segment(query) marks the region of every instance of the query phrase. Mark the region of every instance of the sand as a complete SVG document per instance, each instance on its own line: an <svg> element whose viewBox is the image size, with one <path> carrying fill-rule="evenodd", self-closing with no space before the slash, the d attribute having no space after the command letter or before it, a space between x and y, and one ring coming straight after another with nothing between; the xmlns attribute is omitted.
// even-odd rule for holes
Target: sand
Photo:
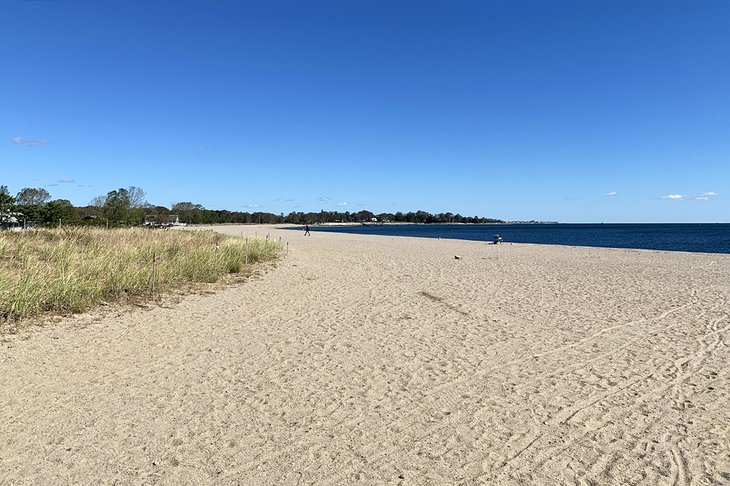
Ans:
<svg viewBox="0 0 730 486"><path fill-rule="evenodd" d="M489 245L478 242L312 233L312 237L271 228L226 226L220 231L282 237L289 245L289 255L261 277L208 294L194 295L163 306L71 318L29 333L3 337L0 352L0 484L188 484L192 485L371 484L663 484L730 484L730 350L730 255L722 255L527 245Z"/></svg>

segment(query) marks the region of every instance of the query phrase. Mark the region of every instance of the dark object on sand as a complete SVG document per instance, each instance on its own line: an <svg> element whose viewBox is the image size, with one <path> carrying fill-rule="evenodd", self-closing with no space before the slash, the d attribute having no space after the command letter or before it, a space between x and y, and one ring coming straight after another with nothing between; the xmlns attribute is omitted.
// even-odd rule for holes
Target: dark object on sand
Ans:
<svg viewBox="0 0 730 486"><path fill-rule="evenodd" d="M495 234L493 237L493 242L494 244L498 244L502 242L503 241L502 237L498 234Z"/></svg>

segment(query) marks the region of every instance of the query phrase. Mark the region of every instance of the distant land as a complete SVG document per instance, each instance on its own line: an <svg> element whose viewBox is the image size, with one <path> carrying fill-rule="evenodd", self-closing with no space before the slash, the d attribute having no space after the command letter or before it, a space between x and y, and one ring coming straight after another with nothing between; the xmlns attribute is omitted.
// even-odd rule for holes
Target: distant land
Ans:
<svg viewBox="0 0 730 486"><path fill-rule="evenodd" d="M508 221L507 224L559 224L559 222L557 221L542 221L530 220L528 221Z"/></svg>
<svg viewBox="0 0 730 486"><path fill-rule="evenodd" d="M14 197L6 185L0 188L0 223L5 226L31 224L43 225L76 224L131 226L147 223L166 223L172 216L177 221L188 224L306 224L329 223L395 223L464 224L505 223L504 220L479 216L464 216L458 213L446 212L434 214L422 210L405 212L391 212L376 213L366 210L354 212L345 211L291 212L287 215L260 211L248 212L206 209L203 205L187 201L176 202L169 207L152 204L147 201L145 191L135 186L117 189L96 197L87 206L74 206L69 200L53 198L45 188L23 188Z"/></svg>

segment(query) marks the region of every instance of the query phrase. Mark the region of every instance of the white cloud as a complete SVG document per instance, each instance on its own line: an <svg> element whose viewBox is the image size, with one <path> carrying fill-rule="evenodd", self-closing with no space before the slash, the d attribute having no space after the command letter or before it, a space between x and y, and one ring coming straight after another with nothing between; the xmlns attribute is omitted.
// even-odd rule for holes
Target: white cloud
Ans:
<svg viewBox="0 0 730 486"><path fill-rule="evenodd" d="M663 199L678 200L694 199L692 200L706 201L713 197L720 195L718 193L710 191L697 195L672 194L660 197Z"/></svg>
<svg viewBox="0 0 730 486"><path fill-rule="evenodd" d="M13 138L13 143L16 144L20 144L25 145L29 147L31 147L39 145L45 144L48 142L45 140L26 140L19 136L17 136Z"/></svg>
<svg viewBox="0 0 730 486"><path fill-rule="evenodd" d="M76 180L72 178L64 178L66 179L61 179L57 181L57 183L66 184L72 184L76 182Z"/></svg>
<svg viewBox="0 0 730 486"><path fill-rule="evenodd" d="M617 196L618 194L616 191L612 191L605 194L604 195L604 196L609 197Z"/></svg>
<svg viewBox="0 0 730 486"><path fill-rule="evenodd" d="M244 205L245 208L254 209L263 207L261 205L253 203L248 204Z"/></svg>
<svg viewBox="0 0 730 486"><path fill-rule="evenodd" d="M348 202L346 201L344 201L339 203L338 202L337 206L343 206L341 207L348 206Z"/></svg>
<svg viewBox="0 0 730 486"><path fill-rule="evenodd" d="M329 201L329 198L325 196L320 196L322 197L317 198L319 202L325 203Z"/></svg>

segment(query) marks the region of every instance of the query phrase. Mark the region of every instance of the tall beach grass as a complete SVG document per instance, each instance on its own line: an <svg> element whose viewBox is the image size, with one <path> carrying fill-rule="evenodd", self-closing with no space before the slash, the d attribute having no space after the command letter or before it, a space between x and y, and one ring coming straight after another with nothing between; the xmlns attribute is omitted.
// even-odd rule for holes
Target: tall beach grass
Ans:
<svg viewBox="0 0 730 486"><path fill-rule="evenodd" d="M0 322L11 322L46 313L62 314L82 312L105 302L112 302L134 298L149 298L156 293L192 283L217 282L223 275L247 272L250 265L276 258L281 250L278 242L253 238L243 238L224 235L210 231L179 231L169 230L72 228L42 229L25 232L0 232Z"/></svg>

